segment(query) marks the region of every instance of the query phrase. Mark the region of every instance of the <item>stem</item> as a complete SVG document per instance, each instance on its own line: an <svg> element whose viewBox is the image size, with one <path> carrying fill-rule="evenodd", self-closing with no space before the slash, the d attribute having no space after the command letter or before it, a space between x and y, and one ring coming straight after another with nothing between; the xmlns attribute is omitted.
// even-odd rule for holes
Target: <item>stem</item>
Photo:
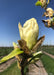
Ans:
<svg viewBox="0 0 54 75"><path fill-rule="evenodd" d="M24 67L21 67L21 75L24 75Z"/></svg>

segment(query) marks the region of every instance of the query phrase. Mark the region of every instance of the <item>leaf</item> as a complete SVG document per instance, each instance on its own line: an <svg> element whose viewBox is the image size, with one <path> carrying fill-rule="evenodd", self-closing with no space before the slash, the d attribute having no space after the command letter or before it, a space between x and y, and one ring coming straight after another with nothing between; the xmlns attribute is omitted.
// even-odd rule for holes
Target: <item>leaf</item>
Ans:
<svg viewBox="0 0 54 75"><path fill-rule="evenodd" d="M15 56L23 53L23 51L22 51L18 48L15 49L8 55L4 57L0 60L0 63L4 62L14 57Z"/></svg>
<svg viewBox="0 0 54 75"><path fill-rule="evenodd" d="M30 65L31 64L32 64L39 60L41 58L35 58L32 60L31 59L32 58L28 59L31 60Z"/></svg>
<svg viewBox="0 0 54 75"><path fill-rule="evenodd" d="M42 6L42 3L39 1L38 1L34 4L37 6Z"/></svg>
<svg viewBox="0 0 54 75"><path fill-rule="evenodd" d="M41 58L42 52L43 51L40 51L35 53L34 52L33 57L30 58L28 62L28 64L32 62L34 62L38 60L39 60L40 56Z"/></svg>
<svg viewBox="0 0 54 75"><path fill-rule="evenodd" d="M40 51L33 54L34 59L36 57L40 58L42 54L42 51Z"/></svg>

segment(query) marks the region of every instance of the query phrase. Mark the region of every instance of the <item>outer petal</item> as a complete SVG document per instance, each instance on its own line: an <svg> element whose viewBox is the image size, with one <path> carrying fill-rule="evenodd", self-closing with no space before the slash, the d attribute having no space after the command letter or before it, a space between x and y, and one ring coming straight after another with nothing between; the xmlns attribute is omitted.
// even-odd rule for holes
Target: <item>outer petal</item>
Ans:
<svg viewBox="0 0 54 75"><path fill-rule="evenodd" d="M20 34L21 39L23 36L23 29L20 23L19 22L18 26Z"/></svg>
<svg viewBox="0 0 54 75"><path fill-rule="evenodd" d="M24 39L27 43L28 48L31 49L32 49L32 47L36 44L39 32L39 28L37 22L35 18L33 18L25 22L24 26L23 27L23 33Z"/></svg>

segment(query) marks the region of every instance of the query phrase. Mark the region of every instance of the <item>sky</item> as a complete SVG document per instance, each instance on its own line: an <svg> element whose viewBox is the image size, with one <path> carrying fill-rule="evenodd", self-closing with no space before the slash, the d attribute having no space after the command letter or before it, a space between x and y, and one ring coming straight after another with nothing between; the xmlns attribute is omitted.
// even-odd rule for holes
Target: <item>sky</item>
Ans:
<svg viewBox="0 0 54 75"><path fill-rule="evenodd" d="M20 36L18 26L19 21L22 25L23 27L23 23L24 24L26 20L33 18L35 18L36 19L39 26L39 37L38 38L44 35L45 35L45 39L43 43L45 45L54 45L54 30L50 28L46 28L42 22L42 19L46 19L47 18L43 17L42 16L45 11L44 9L39 6L35 6L35 2L38 0L0 0L0 46L12 46L12 43L15 42L17 43L17 40L20 40ZM54 0L53 1L51 0L50 4L47 6L53 8L54 10Z"/></svg>

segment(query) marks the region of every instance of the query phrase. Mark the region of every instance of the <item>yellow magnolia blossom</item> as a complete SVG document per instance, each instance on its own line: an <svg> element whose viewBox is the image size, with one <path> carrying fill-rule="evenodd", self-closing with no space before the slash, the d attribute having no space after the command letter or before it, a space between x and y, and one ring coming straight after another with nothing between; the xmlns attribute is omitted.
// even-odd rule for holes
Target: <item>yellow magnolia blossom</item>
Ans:
<svg viewBox="0 0 54 75"><path fill-rule="evenodd" d="M46 11L46 16L52 17L54 13L54 10L51 8L47 8Z"/></svg>
<svg viewBox="0 0 54 75"><path fill-rule="evenodd" d="M37 22L35 18L32 18L28 20L24 23L23 28L20 23L18 24L20 35L21 39L25 40L29 49L33 49L31 48L36 44L39 32L39 28Z"/></svg>
<svg viewBox="0 0 54 75"><path fill-rule="evenodd" d="M45 13L44 11L43 17L44 16L49 17L49 18L53 17L54 13L54 10L52 8L47 8Z"/></svg>

